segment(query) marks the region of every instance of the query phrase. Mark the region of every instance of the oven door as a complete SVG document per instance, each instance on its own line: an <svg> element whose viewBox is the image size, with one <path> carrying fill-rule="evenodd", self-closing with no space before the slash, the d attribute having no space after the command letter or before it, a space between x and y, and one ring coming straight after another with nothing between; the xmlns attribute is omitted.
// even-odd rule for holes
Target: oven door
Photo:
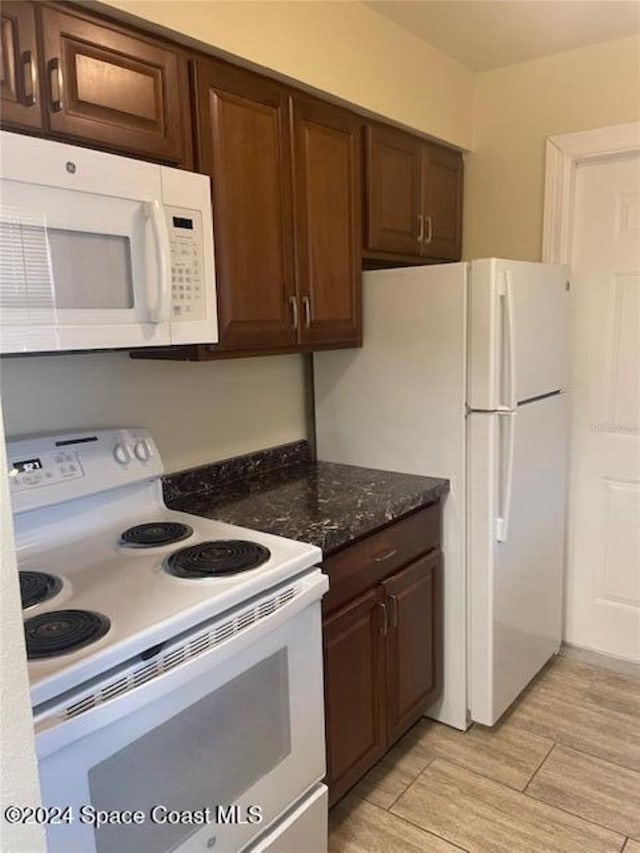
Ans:
<svg viewBox="0 0 640 853"><path fill-rule="evenodd" d="M161 171L157 166L138 164L139 170L146 173L139 197L123 197L65 187L46 186L8 179L2 179L2 205L0 209L0 301L2 352L31 352L166 344L170 343L171 285L171 256L166 216L162 203Z"/></svg>
<svg viewBox="0 0 640 853"><path fill-rule="evenodd" d="M45 713L36 716L36 734L43 802L61 810L47 828L49 853L93 853L162 853L166 851L217 851L236 853L259 835L319 780L325 772L320 599L327 587L326 577L316 570L241 608L198 628L158 652L166 661L190 650L194 657L89 710L58 723ZM107 694L136 676L130 667L92 690ZM229 637L203 652L205 637L225 636ZM77 697L66 697L64 715L77 706ZM138 671L144 673L145 662L137 661ZM78 691L87 707L86 691ZM151 658L145 668L155 666Z"/></svg>

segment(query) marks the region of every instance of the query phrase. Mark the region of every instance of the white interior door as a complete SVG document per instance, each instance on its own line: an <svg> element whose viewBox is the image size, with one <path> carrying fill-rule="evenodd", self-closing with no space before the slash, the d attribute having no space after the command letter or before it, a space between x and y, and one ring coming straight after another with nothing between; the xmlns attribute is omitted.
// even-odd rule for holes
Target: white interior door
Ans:
<svg viewBox="0 0 640 853"><path fill-rule="evenodd" d="M571 472L565 639L572 644L628 660L640 660L640 153L587 161L577 166L572 240L573 320L573 412L571 438Z"/></svg>

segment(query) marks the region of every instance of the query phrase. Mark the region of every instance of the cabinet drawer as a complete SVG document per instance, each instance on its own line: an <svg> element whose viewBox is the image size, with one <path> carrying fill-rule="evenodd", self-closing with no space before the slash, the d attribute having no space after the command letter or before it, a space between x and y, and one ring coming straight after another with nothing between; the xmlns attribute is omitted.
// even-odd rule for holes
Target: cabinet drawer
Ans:
<svg viewBox="0 0 640 853"><path fill-rule="evenodd" d="M323 600L323 613L329 613L388 576L394 571L430 550L440 547L440 503L435 503L400 520L327 558L323 564L324 571L329 576L330 588Z"/></svg>

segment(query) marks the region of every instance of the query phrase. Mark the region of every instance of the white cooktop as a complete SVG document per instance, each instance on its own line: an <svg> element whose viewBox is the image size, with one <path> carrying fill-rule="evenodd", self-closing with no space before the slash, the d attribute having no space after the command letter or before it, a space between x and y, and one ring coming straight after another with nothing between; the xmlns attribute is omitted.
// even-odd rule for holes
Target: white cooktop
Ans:
<svg viewBox="0 0 640 853"><path fill-rule="evenodd" d="M87 491L86 477L77 479L74 487L80 496L55 504L56 482L48 485L32 484L40 495L48 489L45 507L40 496L29 500L35 509L24 509L15 517L18 570L44 572L61 578L63 586L55 596L23 611L24 620L55 610L86 610L102 614L111 621L106 635L85 647L49 658L28 661L33 706L43 703L177 635L283 583L319 563L322 557L319 547L168 509L163 503L160 477L140 464L126 475L130 483L93 494ZM233 575L186 579L170 575L165 568L169 554L200 542L219 539L252 541L270 549L270 559L256 568ZM159 521L173 521L189 525L194 531L189 537L173 544L144 548L122 546L120 536L130 526ZM45 457L36 445L9 445L9 462ZM73 445L80 471L91 472L92 463L84 446ZM90 446L93 458L112 445L100 434L102 444ZM21 497L24 506L29 507L29 501ZM105 460L94 469L94 477ZM21 495L28 485L19 487Z"/></svg>

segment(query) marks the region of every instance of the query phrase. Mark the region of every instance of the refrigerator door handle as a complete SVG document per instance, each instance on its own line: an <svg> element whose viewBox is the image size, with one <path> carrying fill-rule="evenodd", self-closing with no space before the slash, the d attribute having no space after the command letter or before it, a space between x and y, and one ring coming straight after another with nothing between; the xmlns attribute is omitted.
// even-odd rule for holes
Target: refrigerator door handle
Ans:
<svg viewBox="0 0 640 853"><path fill-rule="evenodd" d="M505 419L504 423L508 431L508 438L506 444L506 460L505 456L505 442L501 441L501 457L500 462L501 482L500 486L501 500L500 515L496 517L495 530L496 541L502 543L507 541L510 514L514 456L515 438L515 411L498 411L498 416Z"/></svg>
<svg viewBox="0 0 640 853"><path fill-rule="evenodd" d="M511 272L507 270L504 274L502 287L500 291L500 296L504 301L504 314L506 321L503 340L502 357L503 376L508 372L507 396L506 403L499 409L515 409L517 405L516 392L516 369L515 346L515 329Z"/></svg>

